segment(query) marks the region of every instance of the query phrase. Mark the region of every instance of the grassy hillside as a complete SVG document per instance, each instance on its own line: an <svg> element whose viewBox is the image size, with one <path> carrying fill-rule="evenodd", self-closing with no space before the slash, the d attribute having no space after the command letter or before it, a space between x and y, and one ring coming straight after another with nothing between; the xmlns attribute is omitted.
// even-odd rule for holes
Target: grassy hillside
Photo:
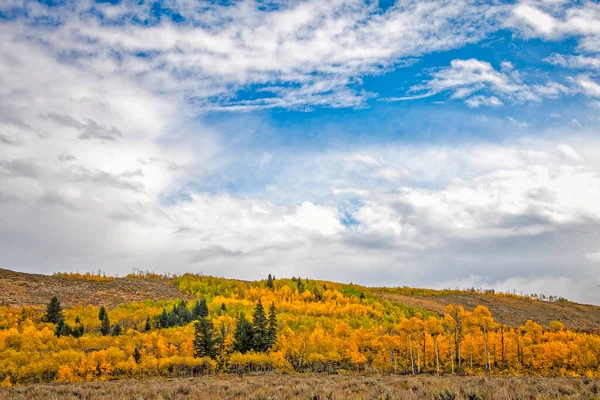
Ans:
<svg viewBox="0 0 600 400"><path fill-rule="evenodd" d="M256 281L252 282L189 274L168 278L146 275L123 278L74 274L51 276L31 275L1 270L0 278L0 344L0 386L47 382L71 382L163 376L172 377L229 372L239 374L261 372L297 373L316 372L340 373L451 374L484 374L600 377L600 335L595 333L600 308L563 301L552 303L513 295L403 288L370 288L358 285L297 278ZM45 305L55 295L64 308L52 306L53 313L45 312ZM100 305L107 307L101 314Z"/></svg>
<svg viewBox="0 0 600 400"><path fill-rule="evenodd" d="M25 306L39 306L47 303L52 296L57 295L64 306L106 305L112 307L122 304L150 300L156 301L181 299L192 300L199 296L213 297L218 296L229 297L235 288L249 288L253 286L264 286L265 282L247 282L231 279L216 278L211 285L207 285L203 288L189 288L180 277L166 278L161 276L116 278L97 275L56 274L51 276L18 272L0 268L0 305ZM585 305L567 301L554 302L544 301L524 296L472 292L468 291L401 288L370 288L358 285L343 284L324 281L310 280L311 288L324 287L334 288L347 295L356 298L362 293L377 303L379 298L383 306L394 302L396 308L403 309L407 316L411 316L416 312L426 315L444 315L447 304L459 304L470 311L479 305L486 305L498 321L501 317L508 326L515 327L522 325L528 320L535 321L545 327L552 321L562 321L568 329L590 331L600 328L600 307L592 305ZM295 290L297 285L289 280L279 280L279 285L287 285Z"/></svg>
<svg viewBox="0 0 600 400"><path fill-rule="evenodd" d="M52 296L58 296L64 306L102 305L115 306L119 304L148 300L169 300L181 298L190 299L192 298L182 293L173 284L172 280L160 277L146 278L122 278L104 277L100 275L75 275L61 274L50 276L46 275L22 273L0 268L0 305L11 305L16 307L29 306L36 306L48 303Z"/></svg>
<svg viewBox="0 0 600 400"><path fill-rule="evenodd" d="M397 288L373 288L373 293L380 298L435 312L440 315L445 314L445 307L450 304L459 304L471 311L480 304L487 307L492 313L497 321L502 319L508 326L515 327L522 325L528 320L534 321L547 328L552 321L561 321L569 329L588 331L597 331L600 327L600 307L592 305L586 305L568 301L545 301L525 296L473 292L467 291L440 291L428 290L418 291L413 289Z"/></svg>

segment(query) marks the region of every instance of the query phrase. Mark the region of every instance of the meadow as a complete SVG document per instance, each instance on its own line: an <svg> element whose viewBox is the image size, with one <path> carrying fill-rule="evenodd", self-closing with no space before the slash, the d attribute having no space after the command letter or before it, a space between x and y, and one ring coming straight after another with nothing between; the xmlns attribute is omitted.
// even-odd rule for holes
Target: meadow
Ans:
<svg viewBox="0 0 600 400"><path fill-rule="evenodd" d="M117 399L144 400L220 399L281 400L290 399L323 400L369 399L378 400L415 400L420 399L443 400L500 400L599 399L600 385L597 380L568 378L515 377L483 376L479 377L457 376L452 377L422 376L417 377L392 375L357 375L295 374L291 375L258 375L246 376L224 375L193 378L166 378L143 380L128 380L66 384L42 384L21 386L0 390L0 399L52 400L57 399L77 400L84 399L112 400Z"/></svg>

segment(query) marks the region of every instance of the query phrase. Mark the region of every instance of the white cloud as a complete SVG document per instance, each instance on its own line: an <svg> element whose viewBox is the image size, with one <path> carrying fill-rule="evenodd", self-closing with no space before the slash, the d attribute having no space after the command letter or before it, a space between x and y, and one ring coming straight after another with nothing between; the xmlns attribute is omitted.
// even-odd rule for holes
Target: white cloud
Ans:
<svg viewBox="0 0 600 400"><path fill-rule="evenodd" d="M242 1L230 6L211 4L193 5L187 2L171 2L169 8L185 17L185 22L177 24L166 22L144 26L131 22L133 15L140 20L152 19L149 6L123 2L116 6L95 5L105 19L98 19L85 2L73 3L63 7L48 8L40 4L24 3L30 18L43 16L60 23L41 26L20 18L3 26L4 41L13 41L17 35L22 41L42 43L56 57L70 57L78 67L103 77L115 76L134 81L154 91L187 97L197 108L210 109L225 107L241 110L256 107L280 107L301 108L313 106L352 107L361 105L371 95L355 89L362 75L376 74L414 62L414 57L430 52L451 49L475 42L491 31L498 11L495 7L468 0L411 2L399 1L382 13L377 4L360 0L338 0L325 2L312 0L305 2L289 2L267 12L252 1ZM236 91L253 85L259 86L266 96L259 99L236 99Z"/></svg>
<svg viewBox="0 0 600 400"><path fill-rule="evenodd" d="M388 99L388 101L409 100L432 96L440 93L449 92L452 99L466 99L465 103L470 107L489 106L499 106L504 104L498 97L515 102L524 102L528 101L539 102L544 98L556 98L563 94L572 94L573 90L559 83L550 81L543 84L524 84L518 71L514 70L511 63L510 67L506 61L502 63L500 71L496 70L490 63L476 59L460 60L451 60L450 66L432 73L430 79L421 84L411 87L409 93L417 93L409 96ZM494 94L490 96L474 94L482 92Z"/></svg>
<svg viewBox="0 0 600 400"><path fill-rule="evenodd" d="M492 96L488 97L480 95L476 95L466 100L465 102L469 107L473 108L477 108L481 106L502 106L503 102L499 100L496 96Z"/></svg>

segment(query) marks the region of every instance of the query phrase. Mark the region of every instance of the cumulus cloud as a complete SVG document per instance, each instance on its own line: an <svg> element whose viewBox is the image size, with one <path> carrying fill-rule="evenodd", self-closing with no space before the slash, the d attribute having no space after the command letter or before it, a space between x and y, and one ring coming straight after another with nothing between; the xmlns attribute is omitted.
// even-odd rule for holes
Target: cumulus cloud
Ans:
<svg viewBox="0 0 600 400"><path fill-rule="evenodd" d="M417 145L396 143L357 146L345 151L325 148L294 152L274 148L246 156L223 135L204 125L197 112L215 109L235 111L263 108L360 107L375 94L359 90L364 75L376 75L413 63L416 57L473 43L499 27L496 23L509 6L467 1L398 2L383 11L372 1L291 2L266 11L248 0L226 7L214 2L172 2L172 12L184 19L182 24L153 19L148 6L126 2L94 5L93 14L87 2L68 2L55 8L33 2L4 1L0 6L7 19L0 28L0 263L6 267L39 272L100 269L121 275L135 268L175 272L193 271L252 279L274 272L279 276L299 275L380 285L442 285L458 277L490 286L526 285L535 274L560 283L569 267L569 285L599 280L590 254L597 252L600 150L596 131L579 138L563 134L556 140L527 139L491 144L473 143ZM495 67L482 59L454 60L450 66L436 69L409 93L414 97L446 93L474 108L532 101L569 94L574 88L546 80L531 82L508 60ZM551 14L551 21L526 9L521 21L532 26L531 34L552 36L561 17ZM584 71L570 83L596 98L595 77ZM238 179L252 180L259 170L263 175L251 194L235 192ZM528 129L528 122L502 118L503 130ZM600 300L593 292L580 299ZM533 2L528 6L550 12Z"/></svg>

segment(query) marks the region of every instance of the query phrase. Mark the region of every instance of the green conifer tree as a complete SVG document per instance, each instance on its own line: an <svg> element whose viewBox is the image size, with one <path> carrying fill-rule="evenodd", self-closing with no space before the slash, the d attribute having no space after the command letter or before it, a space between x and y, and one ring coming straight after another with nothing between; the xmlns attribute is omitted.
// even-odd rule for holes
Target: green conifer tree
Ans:
<svg viewBox="0 0 600 400"><path fill-rule="evenodd" d="M112 330L112 336L118 336L122 334L122 328L120 324L115 324Z"/></svg>
<svg viewBox="0 0 600 400"><path fill-rule="evenodd" d="M134 361L137 363L135 364L139 364L141 360L141 355L138 348L137 347L134 350L133 355Z"/></svg>
<svg viewBox="0 0 600 400"><path fill-rule="evenodd" d="M195 324L195 334L193 343L194 345L195 357L205 357L216 358L217 354L217 345L219 341L213 323L205 317L201 317Z"/></svg>
<svg viewBox="0 0 600 400"><path fill-rule="evenodd" d="M103 315L103 319L101 323L100 332L103 336L108 336L111 332L111 327L109 317L107 312L106 311Z"/></svg>
<svg viewBox="0 0 600 400"><path fill-rule="evenodd" d="M59 301L55 295L51 300L47 306L45 316L44 314L43 321L58 324L62 317L62 308Z"/></svg>
<svg viewBox="0 0 600 400"><path fill-rule="evenodd" d="M270 307L269 311L268 320L267 330L268 344L269 349L277 343L277 312L273 301Z"/></svg>
<svg viewBox="0 0 600 400"><path fill-rule="evenodd" d="M234 332L233 350L243 354L253 349L253 329L252 324L245 318L245 314L241 313L238 318Z"/></svg>
<svg viewBox="0 0 600 400"><path fill-rule="evenodd" d="M103 321L107 312L105 307L103 306L102 305L99 311L98 317L100 321Z"/></svg>
<svg viewBox="0 0 600 400"><path fill-rule="evenodd" d="M147 331L145 332L150 331L151 327L150 321L150 317L148 316L146 320L145 327L145 329L143 330Z"/></svg>
<svg viewBox="0 0 600 400"><path fill-rule="evenodd" d="M168 326L169 318L165 308L163 308L163 310L158 320L158 326L161 328L167 328Z"/></svg>
<svg viewBox="0 0 600 400"><path fill-rule="evenodd" d="M269 347L269 339L267 329L267 319L260 299L256 305L255 310L253 316L253 321L252 325L253 329L253 344L252 348L257 352L266 352Z"/></svg>

